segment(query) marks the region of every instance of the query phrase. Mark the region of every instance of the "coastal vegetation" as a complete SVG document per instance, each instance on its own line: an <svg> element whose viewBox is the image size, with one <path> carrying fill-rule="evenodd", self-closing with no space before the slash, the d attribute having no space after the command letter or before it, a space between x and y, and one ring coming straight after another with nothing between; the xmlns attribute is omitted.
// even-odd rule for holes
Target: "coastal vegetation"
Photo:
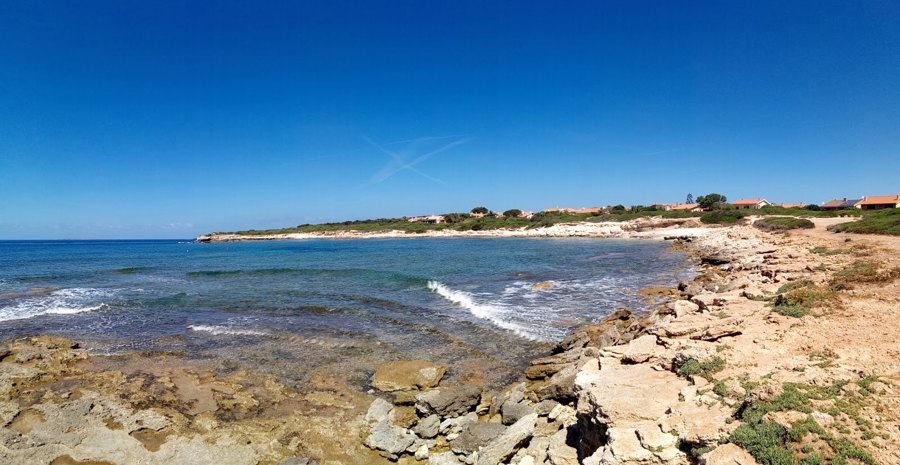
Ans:
<svg viewBox="0 0 900 465"><path fill-rule="evenodd" d="M882 231L887 234L900 234L900 210L889 212L866 212L854 209L842 210L823 210L809 206L801 208L785 208L777 206L768 206L761 209L737 209L726 203L714 203L709 211L695 212L687 210L667 210L653 206L636 205L629 207L617 205L588 213L574 213L570 211L544 211L525 217L520 209L509 209L497 215L484 206L475 207L468 213L446 213L441 215L443 222L412 221L410 217L370 219L316 224L303 224L292 227L261 230L253 229L229 233L249 236L258 235L352 231L371 232L401 231L412 234L443 230L460 231L475 231L504 229L541 228L563 223L584 222L619 222L642 218L656 217L670 219L698 218L705 224L735 224L748 216L793 216L801 219L768 219L762 224L771 229L791 229L795 227L809 227L804 217L855 217L864 216L864 220L848 223L861 229ZM718 194L697 197L705 200ZM856 232L865 232L861 230L846 230ZM213 234L229 234L224 231ZM865 221L872 216L873 221Z"/></svg>
<svg viewBox="0 0 900 465"><path fill-rule="evenodd" d="M783 231L793 229L809 229L814 228L814 223L808 219L791 217L785 217L780 216L776 217L770 217L759 220L754 224L757 228L768 231Z"/></svg>
<svg viewBox="0 0 900 465"><path fill-rule="evenodd" d="M830 226L828 230L836 232L844 232L874 234L900 235L900 209L892 208L868 212L859 221L843 223Z"/></svg>

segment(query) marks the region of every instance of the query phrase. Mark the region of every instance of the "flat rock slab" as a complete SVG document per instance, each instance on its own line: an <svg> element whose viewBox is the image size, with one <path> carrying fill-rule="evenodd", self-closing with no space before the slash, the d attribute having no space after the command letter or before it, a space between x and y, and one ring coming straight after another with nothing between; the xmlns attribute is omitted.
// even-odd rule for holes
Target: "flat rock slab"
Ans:
<svg viewBox="0 0 900 465"><path fill-rule="evenodd" d="M407 391L431 388L438 385L446 370L446 366L434 364L423 360L405 360L383 365L378 368L372 378L372 386L382 391Z"/></svg>
<svg viewBox="0 0 900 465"><path fill-rule="evenodd" d="M633 424L646 421L655 421L664 416L669 408L678 403L678 393L690 383L670 372L654 370L649 364L631 365L611 365L604 366L600 371L582 371L576 378L576 389L579 394L578 409L580 414L595 416L602 422L610 426Z"/></svg>

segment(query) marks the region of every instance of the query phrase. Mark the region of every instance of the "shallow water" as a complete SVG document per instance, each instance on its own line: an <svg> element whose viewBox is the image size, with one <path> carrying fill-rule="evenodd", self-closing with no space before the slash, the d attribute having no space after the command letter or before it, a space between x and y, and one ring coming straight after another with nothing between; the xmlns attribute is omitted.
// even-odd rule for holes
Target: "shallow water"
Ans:
<svg viewBox="0 0 900 465"><path fill-rule="evenodd" d="M94 354L115 354L142 351L166 351L221 361L223 369L253 368L301 385L313 370L339 371L361 387L375 366L388 360L422 358L451 365L450 376L470 376L499 381L516 375L525 364L575 327L600 320L618 308L643 309L648 305L634 291L646 286L669 285L691 277L694 270L682 255L670 252L664 242L598 239L416 239L330 240L199 244L187 241L0 241L0 338L7 339L32 334L57 334L78 340ZM533 284L550 280L551 289L535 290Z"/></svg>

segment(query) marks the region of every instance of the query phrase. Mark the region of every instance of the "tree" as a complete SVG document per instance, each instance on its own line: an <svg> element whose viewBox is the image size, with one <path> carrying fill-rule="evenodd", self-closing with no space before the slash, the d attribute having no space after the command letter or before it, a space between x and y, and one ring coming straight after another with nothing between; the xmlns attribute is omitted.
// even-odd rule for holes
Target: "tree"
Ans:
<svg viewBox="0 0 900 465"><path fill-rule="evenodd" d="M694 199L692 194L690 193L688 193L686 199L686 204L690 204L694 203Z"/></svg>
<svg viewBox="0 0 900 465"><path fill-rule="evenodd" d="M472 214L488 214L489 210L485 207L481 206L480 206L473 208L471 211Z"/></svg>
<svg viewBox="0 0 900 465"><path fill-rule="evenodd" d="M696 201L702 208L710 208L717 204L724 204L727 200L726 196L716 193L711 193L705 196L697 196Z"/></svg>
<svg viewBox="0 0 900 465"><path fill-rule="evenodd" d="M504 212L503 215L508 218L515 218L521 215L522 211L518 209L509 209Z"/></svg>
<svg viewBox="0 0 900 465"><path fill-rule="evenodd" d="M619 204L612 207L611 210L613 212L623 212L625 211L625 207L623 205Z"/></svg>

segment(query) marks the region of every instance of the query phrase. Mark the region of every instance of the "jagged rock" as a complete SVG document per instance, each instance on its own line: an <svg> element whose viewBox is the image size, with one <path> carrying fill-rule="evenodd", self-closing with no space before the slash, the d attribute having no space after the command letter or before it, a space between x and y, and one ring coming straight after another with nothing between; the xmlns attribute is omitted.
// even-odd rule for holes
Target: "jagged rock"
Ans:
<svg viewBox="0 0 900 465"><path fill-rule="evenodd" d="M548 416L549 419L558 423L566 427L568 427L577 423L577 413L575 408L562 404L558 404L550 413Z"/></svg>
<svg viewBox="0 0 900 465"><path fill-rule="evenodd" d="M477 386L467 385L460 386L445 387L425 392L416 396L416 406L421 413L428 415L433 414L437 414L445 418L458 416L464 414L477 405L480 399L481 390Z"/></svg>
<svg viewBox="0 0 900 465"><path fill-rule="evenodd" d="M562 429L550 437L547 454L550 461L553 465L578 465L578 454L577 449L567 443L568 430Z"/></svg>
<svg viewBox="0 0 900 465"><path fill-rule="evenodd" d="M524 417L511 426L498 437L482 448L479 452L477 465L496 465L506 460L514 454L519 447L532 437L536 425L537 417L537 413L533 413Z"/></svg>
<svg viewBox="0 0 900 465"><path fill-rule="evenodd" d="M742 333L742 321L738 320L730 323L710 326L698 334L691 334L690 339L709 341L714 341L724 337L738 335Z"/></svg>
<svg viewBox="0 0 900 465"><path fill-rule="evenodd" d="M560 403L556 401L548 399L540 402L534 406L535 412L542 416L548 416Z"/></svg>
<svg viewBox="0 0 900 465"><path fill-rule="evenodd" d="M416 412L416 407L403 405L401 406L395 406L389 417L393 425L403 428L409 428L416 424L419 419Z"/></svg>
<svg viewBox="0 0 900 465"><path fill-rule="evenodd" d="M618 343L628 332L630 327L636 323L637 319L630 310L620 309L612 314L600 323L584 326L576 329L559 344L559 351L566 351L576 348L591 347L602 348L606 346Z"/></svg>
<svg viewBox="0 0 900 465"><path fill-rule="evenodd" d="M372 423L381 421L387 419L392 409L394 408L392 404L381 398L376 398L370 406L365 416L365 421Z"/></svg>
<svg viewBox="0 0 900 465"><path fill-rule="evenodd" d="M545 400L550 399L565 402L575 399L574 384L575 377L579 369L574 365L569 365L559 372L555 373L550 379L533 384L531 388L539 400Z"/></svg>
<svg viewBox="0 0 900 465"><path fill-rule="evenodd" d="M699 294L701 295L696 295L691 298L691 302L697 304L701 310L707 309L713 306L720 306L725 305L727 301L723 298L717 296L713 294Z"/></svg>
<svg viewBox="0 0 900 465"><path fill-rule="evenodd" d="M402 428L391 426L387 418L374 424L371 428L369 434L366 438L365 445L371 449L384 451L390 454L396 455L403 452L413 444L416 439L416 435Z"/></svg>
<svg viewBox="0 0 900 465"><path fill-rule="evenodd" d="M657 337L654 335L644 335L629 342L627 349L623 355L622 360L626 362L635 363L642 363L654 357L659 349L657 342Z"/></svg>
<svg viewBox="0 0 900 465"><path fill-rule="evenodd" d="M581 354L579 350L572 350L536 359L530 362L530 366L525 369L525 375L528 379L537 380L547 378L576 362L580 358Z"/></svg>
<svg viewBox="0 0 900 465"><path fill-rule="evenodd" d="M533 437L524 451L525 454L534 458L535 463L542 464L547 460L548 449L550 444L550 437Z"/></svg>
<svg viewBox="0 0 900 465"><path fill-rule="evenodd" d="M420 461L428 458L429 454L429 449L427 444L423 444L417 448L414 454L415 459Z"/></svg>
<svg viewBox="0 0 900 465"><path fill-rule="evenodd" d="M599 449L587 459L583 462L587 464L629 464L648 463L655 458L653 453L642 447L635 430L630 428L610 428L607 432L607 444Z"/></svg>
<svg viewBox="0 0 900 465"><path fill-rule="evenodd" d="M498 437L508 429L508 427L498 423L480 422L474 422L464 426L462 431L456 439L451 442L451 448L455 453L467 455L486 445Z"/></svg>
<svg viewBox="0 0 900 465"><path fill-rule="evenodd" d="M426 389L437 386L448 367L421 360L406 360L383 365L377 369L372 378L372 386L382 391L396 391Z"/></svg>
<svg viewBox="0 0 900 465"><path fill-rule="evenodd" d="M667 304L667 307L672 310L675 314L676 318L681 318L687 315L698 312L700 308L697 304L690 301L684 300L676 300L678 301L671 302Z"/></svg>
<svg viewBox="0 0 900 465"><path fill-rule="evenodd" d="M440 416L433 414L419 420L413 430L417 435L423 438L434 438L439 433L440 421Z"/></svg>
<svg viewBox="0 0 900 465"><path fill-rule="evenodd" d="M439 432L448 436L460 433L466 425L473 423L478 422L478 415L472 412L463 416L447 419L442 422L439 427Z"/></svg>
<svg viewBox="0 0 900 465"><path fill-rule="evenodd" d="M685 295L689 298L703 293L705 291L702 285L694 282L688 283L681 282L683 283L679 283L678 289Z"/></svg>
<svg viewBox="0 0 900 465"><path fill-rule="evenodd" d="M721 445L705 455L701 459L701 465L757 465L757 462L748 452L733 444L730 443Z"/></svg>
<svg viewBox="0 0 900 465"><path fill-rule="evenodd" d="M455 454L452 452L443 452L429 455L427 465L462 465L463 462L459 461Z"/></svg>
<svg viewBox="0 0 900 465"><path fill-rule="evenodd" d="M292 457L278 463L277 465L311 465L314 463L308 458Z"/></svg>
<svg viewBox="0 0 900 465"><path fill-rule="evenodd" d="M552 289L552 288L554 284L552 281L544 281L542 282L536 283L531 286L532 291L533 290L547 290Z"/></svg>
<svg viewBox="0 0 900 465"><path fill-rule="evenodd" d="M508 400L501 408L502 422L505 425L511 425L523 417L530 414L535 413L534 408L523 402L512 402L512 400Z"/></svg>

